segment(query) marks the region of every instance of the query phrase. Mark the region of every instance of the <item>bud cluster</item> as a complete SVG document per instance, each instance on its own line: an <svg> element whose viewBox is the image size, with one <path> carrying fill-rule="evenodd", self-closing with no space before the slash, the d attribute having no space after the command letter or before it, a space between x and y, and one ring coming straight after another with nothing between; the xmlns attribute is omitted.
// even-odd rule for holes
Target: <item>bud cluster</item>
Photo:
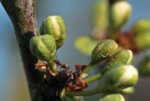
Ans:
<svg viewBox="0 0 150 101"><path fill-rule="evenodd" d="M105 60L109 61L108 65L116 64L120 63L125 64L130 64L132 60L133 56L133 54L131 50L125 49L120 49L122 48L118 47L118 44L113 40L109 39L104 41L99 42L93 50L91 56L91 63L93 64L97 64L104 60Z"/></svg>
<svg viewBox="0 0 150 101"><path fill-rule="evenodd" d="M63 18L60 16L48 16L42 23L40 29L40 35L34 36L31 38L30 43L30 47L31 53L35 56L40 60L42 61L46 61L49 66L53 71L55 67L54 59L55 61L57 49L61 47L63 44L66 38L66 30Z"/></svg>
<svg viewBox="0 0 150 101"><path fill-rule="evenodd" d="M97 92L108 93L104 97L99 100L100 101L112 101L116 100L121 101L125 101L124 97L120 94L123 93L130 93L134 88L138 80L138 73L137 69L133 66L131 64L133 56L133 54L131 50L121 48L114 40L110 39L102 41L99 41L95 48L93 50L91 54L91 61L89 65L89 67L88 66L84 69L80 67L80 72L73 72L69 70L69 72L65 69L58 71L54 68L57 66L58 67L56 63L56 58L57 50L63 45L65 40L66 40L66 30L63 18L60 16L48 16L48 17L44 19L40 27L40 31L39 35L35 36L32 37L30 41L30 48L31 52L38 60L46 62L44 66L42 64L42 68L38 68L38 64L37 67L40 71L49 72L50 76L58 80L62 83L64 80L64 85L59 86L61 89L58 90L66 89L66 92L76 91L75 93L75 94L79 93L77 91L81 91L88 86L87 81L81 80L83 79L81 74L85 74L90 71L91 67L90 67L103 62L106 62L104 66L104 67L100 73L101 74L101 78L96 88ZM123 0L116 0L110 7L110 21L112 30L117 30L121 28L127 21L130 15L131 11L131 7L129 3L127 1ZM97 27L101 27L102 26L98 24L94 25ZM69 78L70 82L70 83L66 84ZM136 32L137 26L134 27L134 28ZM85 93L83 92L78 94L81 95ZM48 69L45 67L49 67ZM51 82L50 79L49 82Z"/></svg>
<svg viewBox="0 0 150 101"><path fill-rule="evenodd" d="M99 43L97 45L93 50L91 58L93 63L97 64L103 61L104 61L108 62L104 65L102 66L106 66L102 69L102 76L100 80L99 79L99 84L97 87L97 89L101 92L106 93L132 93L136 84L138 80L138 70L133 66L131 64L133 58L133 54L131 50L125 49L120 48L116 42L112 40L108 39L109 40L102 41ZM100 101L104 101L102 100L106 98L105 97L100 100ZM120 101L125 101L123 100L117 100ZM112 101L110 100L105 100L108 101ZM105 96L109 96L109 94L108 95ZM116 98L115 96L114 98Z"/></svg>

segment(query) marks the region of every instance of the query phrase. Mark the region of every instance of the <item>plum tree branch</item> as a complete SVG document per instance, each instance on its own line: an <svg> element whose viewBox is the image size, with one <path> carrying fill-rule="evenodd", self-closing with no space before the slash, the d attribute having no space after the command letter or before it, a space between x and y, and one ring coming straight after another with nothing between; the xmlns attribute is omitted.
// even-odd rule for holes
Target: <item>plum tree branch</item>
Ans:
<svg viewBox="0 0 150 101"><path fill-rule="evenodd" d="M38 90L40 83L41 85L42 80L42 76L40 72L36 71L34 68L34 64L37 60L31 53L29 49L29 41L31 37L37 34L37 30L36 13L36 0L1 0L1 2L12 22L14 27L17 38L18 43L20 48L22 59L24 66L25 71L27 78L29 89L31 96L32 101L46 101L44 100L42 94L40 99L39 96L36 95L39 89Z"/></svg>

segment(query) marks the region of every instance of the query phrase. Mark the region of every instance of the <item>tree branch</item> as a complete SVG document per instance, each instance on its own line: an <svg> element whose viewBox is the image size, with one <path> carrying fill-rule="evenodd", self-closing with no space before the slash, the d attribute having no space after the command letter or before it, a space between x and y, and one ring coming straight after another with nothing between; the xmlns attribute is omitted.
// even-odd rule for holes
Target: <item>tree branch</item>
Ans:
<svg viewBox="0 0 150 101"><path fill-rule="evenodd" d="M37 61L35 57L30 53L29 46L29 41L31 37L37 34L37 25L35 12L36 0L1 0L1 2L8 14L14 26L15 31L17 38L21 53L24 66L25 71L27 78L30 92L32 99L32 101L43 101L41 100L37 100L37 95L36 95L40 84L41 84L42 77L41 73L35 70L34 67L35 62Z"/></svg>

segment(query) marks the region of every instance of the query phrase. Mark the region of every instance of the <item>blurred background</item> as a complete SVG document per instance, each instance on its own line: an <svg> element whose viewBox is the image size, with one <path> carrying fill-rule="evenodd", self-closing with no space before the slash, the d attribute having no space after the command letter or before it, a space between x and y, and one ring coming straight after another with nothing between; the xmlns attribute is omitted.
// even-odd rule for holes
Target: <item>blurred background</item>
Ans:
<svg viewBox="0 0 150 101"><path fill-rule="evenodd" d="M37 16L38 26L39 26L44 18L49 15L62 15L65 20L67 28L67 39L64 46L58 51L58 57L62 63L67 63L72 67L76 64L78 63L83 64L87 64L89 61L88 57L82 54L76 50L74 46L74 42L76 38L83 34L90 34L92 29L91 20L91 11L94 4L96 0L43 0L37 0ZM30 101L30 98L27 86L26 78L24 72L20 54L12 24L9 18L0 2L0 101ZM150 14L149 12L150 8L149 3L150 5L150 1L146 0L129 0L133 8L132 14L131 18L125 28L127 28L132 25L133 22L140 18L150 18ZM136 87L136 92L128 97L128 101L150 101L150 86L149 88L150 82L150 78L140 78L138 85ZM98 98L98 96L90 96L92 97L87 97L85 101L90 101L94 99ZM134 60L135 65L136 63L144 53L137 55Z"/></svg>

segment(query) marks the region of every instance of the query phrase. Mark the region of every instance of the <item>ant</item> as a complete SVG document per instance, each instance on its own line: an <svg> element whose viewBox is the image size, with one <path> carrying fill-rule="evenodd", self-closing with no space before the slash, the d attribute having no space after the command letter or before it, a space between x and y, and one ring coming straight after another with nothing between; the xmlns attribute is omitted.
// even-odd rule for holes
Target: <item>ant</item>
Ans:
<svg viewBox="0 0 150 101"><path fill-rule="evenodd" d="M69 91L81 91L86 88L88 87L88 83L86 81L82 80L81 81L80 75L85 67L86 67L85 65L81 65L79 64L75 65L76 70L74 72L70 70L70 68L68 64L62 64L59 60L55 60L56 67L60 69L55 73L52 72L47 63L42 61L38 61L38 62L39 63L35 64L35 68L40 71L44 73L46 75L45 78L45 82L47 83L48 87L49 87L52 88L50 87L57 89L54 91L59 92L64 88L65 88Z"/></svg>

